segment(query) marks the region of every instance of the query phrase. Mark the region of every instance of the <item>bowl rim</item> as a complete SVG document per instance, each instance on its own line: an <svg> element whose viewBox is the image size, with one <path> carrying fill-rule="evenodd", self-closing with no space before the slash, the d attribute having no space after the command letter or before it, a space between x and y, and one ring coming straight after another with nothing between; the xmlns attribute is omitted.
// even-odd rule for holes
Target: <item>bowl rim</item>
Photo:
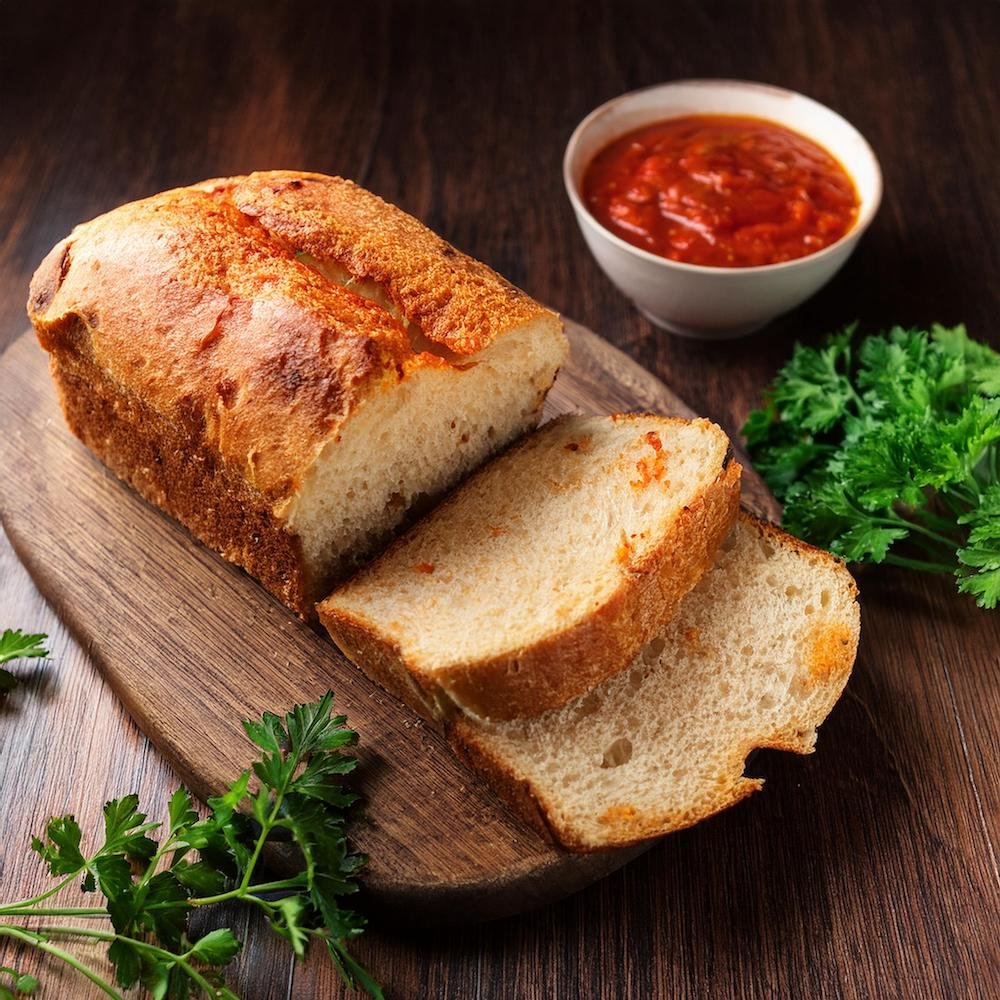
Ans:
<svg viewBox="0 0 1000 1000"><path fill-rule="evenodd" d="M571 134L564 151L562 167L564 185L571 203L577 214L614 245L640 259L690 273L718 275L723 274L739 275L771 273L817 262L835 253L849 243L856 242L870 225L880 206L883 193L883 176L880 163L869 142L853 124L837 112L805 94L768 83L727 78L684 78L646 86L613 97L595 108L580 121ZM818 251L791 260L759 265L732 267L686 263L653 253L629 243L603 225L586 206L571 177L571 160L585 132L612 107L648 92L692 85L698 87L717 87L761 90L797 98L815 106L842 123L859 141L860 149L869 159L873 168L874 184L872 196L862 200L856 223L836 241ZM826 146L809 133L791 128L805 136L825 150ZM847 173L855 184L853 174ZM765 120L780 122L763 116ZM669 120L669 115L660 120Z"/></svg>

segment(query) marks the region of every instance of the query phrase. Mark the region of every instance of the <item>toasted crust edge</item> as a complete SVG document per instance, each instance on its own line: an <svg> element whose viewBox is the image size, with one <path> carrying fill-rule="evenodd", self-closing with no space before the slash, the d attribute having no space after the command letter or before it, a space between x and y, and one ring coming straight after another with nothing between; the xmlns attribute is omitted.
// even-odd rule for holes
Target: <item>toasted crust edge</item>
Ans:
<svg viewBox="0 0 1000 1000"><path fill-rule="evenodd" d="M734 461L727 460L712 483L680 512L669 535L635 564L615 592L594 613L529 647L430 673L408 657L375 620L335 607L336 591L316 607L321 622L340 649L379 683L434 722L465 712L483 718L501 720L537 715L562 705L626 668L639 650L675 614L683 597L693 588L709 566L738 514L741 467ZM656 417L665 424L689 423L683 419L646 414L617 414L617 421ZM422 693L417 702L412 701L414 684ZM514 454L528 439L524 439L506 454ZM571 418L564 415L551 423L560 424Z"/></svg>
<svg viewBox="0 0 1000 1000"><path fill-rule="evenodd" d="M731 528L738 510L741 467L731 460L705 492L680 512L672 532L640 561L629 566L629 574L606 602L588 617L515 654L498 656L418 678L464 711L485 718L502 720L537 715L562 705L625 669L664 623L672 619L684 597L702 577Z"/></svg>
<svg viewBox="0 0 1000 1000"><path fill-rule="evenodd" d="M735 747L723 778L728 780L703 807L677 813L655 814L630 813L625 808L607 817L608 835L598 841L583 839L568 827L560 826L556 812L530 780L517 772L482 740L473 722L460 716L449 721L446 734L454 753L493 788L500 798L540 834L557 845L575 852L588 852L635 845L680 830L729 808L763 787L763 779L747 778L743 772L747 755L754 749L767 748L808 755L814 750L817 727L826 719L845 687L855 662L860 634L860 612L856 603L853 622L840 624L848 642L824 646L824 668L817 681L826 694L807 708L808 715L797 716L772 735ZM762 538L796 550L810 559L835 568L848 598L855 603L859 589L841 560L793 536L741 509L738 516L740 522L756 531Z"/></svg>
<svg viewBox="0 0 1000 1000"><path fill-rule="evenodd" d="M300 542L274 517L269 500L227 469L221 457L200 447L194 434L168 421L116 383L87 353L88 334L81 320L50 355L50 370L67 425L100 461L150 503L178 521L200 541L245 570L304 621L312 616L315 585L304 573Z"/></svg>

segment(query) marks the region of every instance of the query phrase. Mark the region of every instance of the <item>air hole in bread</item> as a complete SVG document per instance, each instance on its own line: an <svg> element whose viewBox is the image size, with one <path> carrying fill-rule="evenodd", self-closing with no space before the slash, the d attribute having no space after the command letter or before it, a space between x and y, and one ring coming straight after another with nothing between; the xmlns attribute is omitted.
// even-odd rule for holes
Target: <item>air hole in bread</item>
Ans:
<svg viewBox="0 0 1000 1000"><path fill-rule="evenodd" d="M805 606L804 611L805 615L811 615L814 613L815 609L814 605L810 603Z"/></svg>
<svg viewBox="0 0 1000 1000"><path fill-rule="evenodd" d="M790 585L785 588L785 596L790 597L796 596L801 593L800 588L793 585Z"/></svg>
<svg viewBox="0 0 1000 1000"><path fill-rule="evenodd" d="M626 737L620 737L611 743L607 748L604 753L602 764L603 768L617 767L626 763L631 759L633 750L631 741Z"/></svg>
<svg viewBox="0 0 1000 1000"><path fill-rule="evenodd" d="M660 655L663 651L666 644L664 639L660 637L656 637L645 646L642 652L642 659L647 663L653 663Z"/></svg>
<svg viewBox="0 0 1000 1000"><path fill-rule="evenodd" d="M821 593L821 607L825 609L829 606L831 598L829 590L824 589Z"/></svg>
<svg viewBox="0 0 1000 1000"><path fill-rule="evenodd" d="M801 675L793 678L789 686L789 693L795 698L799 700L805 700L809 693L809 685L807 679Z"/></svg>
<svg viewBox="0 0 1000 1000"><path fill-rule="evenodd" d="M754 647L751 645L744 645L740 651L742 656L749 657L753 655L754 651Z"/></svg>
<svg viewBox="0 0 1000 1000"><path fill-rule="evenodd" d="M764 710L772 709L775 705L775 699L769 694L764 694L759 698L758 703L759 709Z"/></svg>
<svg viewBox="0 0 1000 1000"><path fill-rule="evenodd" d="M591 692L579 701L575 709L575 714L577 718L583 718L591 716L597 712L600 707L601 701L599 695L595 692Z"/></svg>

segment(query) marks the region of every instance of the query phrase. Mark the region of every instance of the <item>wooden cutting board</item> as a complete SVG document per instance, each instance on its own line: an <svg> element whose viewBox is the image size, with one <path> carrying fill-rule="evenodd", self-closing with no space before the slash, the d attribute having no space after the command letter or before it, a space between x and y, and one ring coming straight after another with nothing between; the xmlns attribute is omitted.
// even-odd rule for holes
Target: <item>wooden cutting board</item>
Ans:
<svg viewBox="0 0 1000 1000"><path fill-rule="evenodd" d="M372 857L363 879L373 907L394 918L422 922L485 919L524 910L569 894L626 863L637 849L576 856L552 847L509 813L477 779L453 758L442 738L343 659L322 633L296 620L247 575L195 542L187 532L120 483L66 430L48 374L46 358L29 331L0 358L0 512L12 544L42 592L97 663L138 724L200 799L219 792L254 756L239 720L317 697L329 688L336 692L336 706L360 734L358 785L366 800L366 816L352 830L355 844ZM608 343L577 324L567 323L572 356L549 396L545 414L641 410L690 417L692 411L662 383ZM743 498L749 507L773 519L777 508L758 477L746 469Z"/></svg>

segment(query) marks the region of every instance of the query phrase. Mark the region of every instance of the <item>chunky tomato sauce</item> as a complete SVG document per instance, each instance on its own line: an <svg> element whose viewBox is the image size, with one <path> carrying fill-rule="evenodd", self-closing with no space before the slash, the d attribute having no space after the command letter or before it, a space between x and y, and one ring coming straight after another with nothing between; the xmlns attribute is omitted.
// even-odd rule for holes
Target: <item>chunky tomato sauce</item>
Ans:
<svg viewBox="0 0 1000 1000"><path fill-rule="evenodd" d="M683 117L660 122L626 134L598 153L585 172L582 193L588 209L606 228L630 243L655 254L686 263L724 267L742 267L777 263L813 254L841 238L855 222L860 201L852 180L835 158L808 138L773 122L755 118L713 115Z"/></svg>

